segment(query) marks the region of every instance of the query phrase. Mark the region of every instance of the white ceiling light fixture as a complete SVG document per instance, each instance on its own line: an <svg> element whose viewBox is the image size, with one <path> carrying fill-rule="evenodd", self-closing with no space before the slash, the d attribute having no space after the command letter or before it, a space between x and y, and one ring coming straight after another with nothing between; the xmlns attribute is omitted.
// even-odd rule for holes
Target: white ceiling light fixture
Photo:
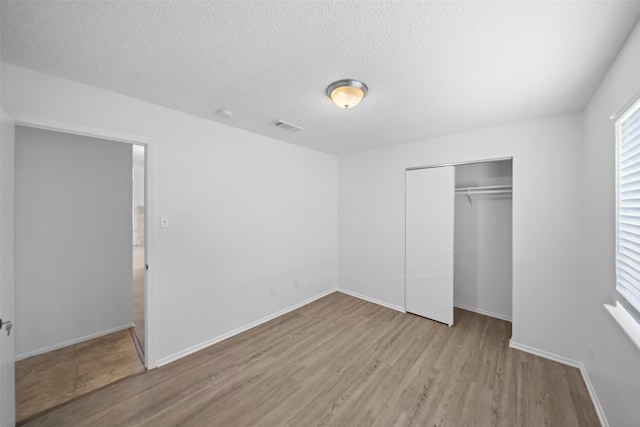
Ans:
<svg viewBox="0 0 640 427"><path fill-rule="evenodd" d="M351 79L342 79L334 82L327 87L326 92L327 96L332 99L335 104L341 108L348 109L358 105L367 94L368 93L368 89L367 85L360 81Z"/></svg>

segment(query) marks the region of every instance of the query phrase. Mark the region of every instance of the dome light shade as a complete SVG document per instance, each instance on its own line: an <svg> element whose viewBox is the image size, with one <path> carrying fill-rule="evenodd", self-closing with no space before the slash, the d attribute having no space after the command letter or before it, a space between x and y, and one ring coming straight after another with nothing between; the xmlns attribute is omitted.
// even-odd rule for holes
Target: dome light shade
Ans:
<svg viewBox="0 0 640 427"><path fill-rule="evenodd" d="M351 79L346 79L344 80L340 80L333 83L327 87L326 92L327 96L332 99L335 104L341 108L348 109L353 107L360 103L367 93L369 88L363 83L359 81Z"/></svg>

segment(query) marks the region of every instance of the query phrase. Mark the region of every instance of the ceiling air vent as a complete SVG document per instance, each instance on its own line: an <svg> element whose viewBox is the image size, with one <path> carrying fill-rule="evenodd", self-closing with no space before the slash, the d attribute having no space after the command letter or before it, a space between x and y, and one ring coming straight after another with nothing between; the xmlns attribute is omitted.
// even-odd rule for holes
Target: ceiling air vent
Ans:
<svg viewBox="0 0 640 427"><path fill-rule="evenodd" d="M293 132L304 129L301 127L288 122L280 120L277 120L271 123L271 124L276 127L289 131Z"/></svg>

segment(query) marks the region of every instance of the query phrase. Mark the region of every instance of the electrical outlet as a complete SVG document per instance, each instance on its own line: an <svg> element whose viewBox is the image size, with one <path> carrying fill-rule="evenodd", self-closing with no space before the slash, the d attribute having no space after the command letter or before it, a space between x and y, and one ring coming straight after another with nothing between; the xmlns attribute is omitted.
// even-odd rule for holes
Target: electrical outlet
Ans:
<svg viewBox="0 0 640 427"><path fill-rule="evenodd" d="M293 286L295 288L299 288L299 281L297 278L295 281L294 279Z"/></svg>
<svg viewBox="0 0 640 427"><path fill-rule="evenodd" d="M270 286L269 289L269 296L274 296L275 294L275 286Z"/></svg>

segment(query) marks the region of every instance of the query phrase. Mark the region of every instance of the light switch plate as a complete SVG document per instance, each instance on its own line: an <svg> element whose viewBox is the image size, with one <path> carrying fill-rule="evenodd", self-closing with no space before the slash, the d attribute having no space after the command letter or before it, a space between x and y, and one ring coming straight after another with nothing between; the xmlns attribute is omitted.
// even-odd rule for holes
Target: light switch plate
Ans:
<svg viewBox="0 0 640 427"><path fill-rule="evenodd" d="M160 227L163 228L168 228L169 226L169 216L161 216L160 221Z"/></svg>

